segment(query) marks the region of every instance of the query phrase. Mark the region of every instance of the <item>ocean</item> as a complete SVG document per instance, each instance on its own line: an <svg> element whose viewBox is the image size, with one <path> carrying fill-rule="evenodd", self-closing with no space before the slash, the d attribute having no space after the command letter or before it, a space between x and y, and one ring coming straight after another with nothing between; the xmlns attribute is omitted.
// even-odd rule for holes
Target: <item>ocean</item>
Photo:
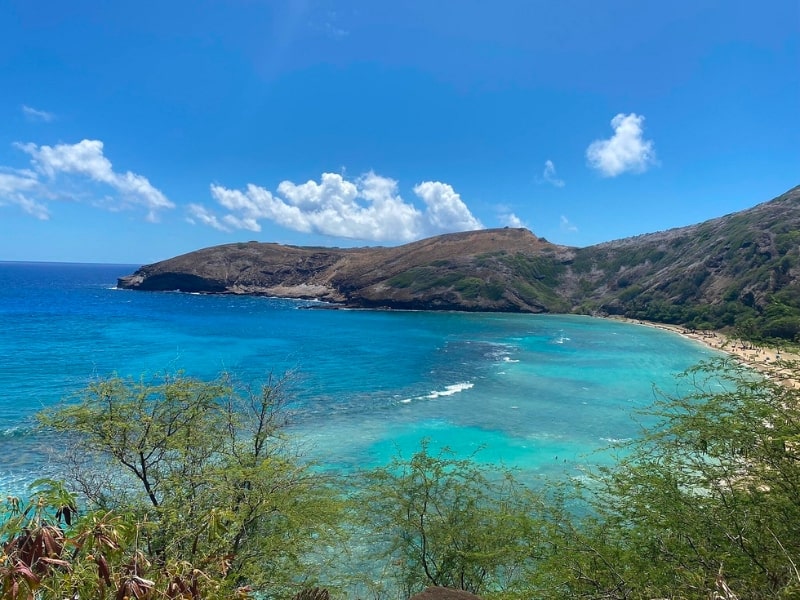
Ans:
<svg viewBox="0 0 800 600"><path fill-rule="evenodd" d="M53 472L46 438L35 431L33 417L40 409L73 398L91 379L115 374L138 378L178 372L210 380L227 371L243 382L257 383L290 373L293 419L291 433L309 455L327 468L344 470L381 465L399 453L409 457L426 437L434 448L448 447L459 456L518 469L525 476L579 474L588 466L610 459L614 444L641 434L641 417L635 411L652 403L655 389L676 393L676 374L716 353L701 345L663 330L614 321L580 316L431 312L332 310L314 302L254 297L135 292L115 289L116 277L130 273L138 266L46 263L0 263L0 492L20 494L33 479Z"/></svg>

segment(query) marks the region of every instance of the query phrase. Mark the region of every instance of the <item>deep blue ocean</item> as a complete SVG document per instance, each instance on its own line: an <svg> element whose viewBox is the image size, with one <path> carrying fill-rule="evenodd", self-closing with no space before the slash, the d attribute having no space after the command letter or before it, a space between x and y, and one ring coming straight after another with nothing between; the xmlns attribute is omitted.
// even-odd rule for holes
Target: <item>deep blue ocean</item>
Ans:
<svg viewBox="0 0 800 600"><path fill-rule="evenodd" d="M51 469L46 440L35 432L31 417L42 408L70 398L93 378L115 374L145 378L176 371L211 380L225 370L244 382L263 382L271 374L293 373L294 434L310 456L335 469L380 465L399 452L408 457L426 436L434 447L446 446L465 457L480 449L476 459L511 466L530 474L579 473L585 465L604 460L597 450L640 434L636 410L653 402L655 386L668 392L676 390L675 374L713 355L707 348L662 330L613 321L576 316L485 314L306 309L316 304L271 298L136 292L115 289L116 278L134 271L137 265L92 265L0 262L0 491L19 493L27 483Z"/></svg>

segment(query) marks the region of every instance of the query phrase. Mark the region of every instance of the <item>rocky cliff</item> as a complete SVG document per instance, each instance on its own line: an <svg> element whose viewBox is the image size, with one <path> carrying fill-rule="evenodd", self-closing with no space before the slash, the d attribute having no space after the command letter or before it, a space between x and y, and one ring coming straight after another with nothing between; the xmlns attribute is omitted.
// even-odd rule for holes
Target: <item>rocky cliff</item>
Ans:
<svg viewBox="0 0 800 600"><path fill-rule="evenodd" d="M558 283L558 275L575 256L574 249L548 243L524 229L492 229L443 235L392 248L382 247L348 249L301 247L253 242L223 245L200 250L147 266L119 280L118 287L143 290L175 290L212 293L259 294L296 298L314 298L353 307L373 307L535 312L568 310L569 306L554 290Z"/></svg>
<svg viewBox="0 0 800 600"><path fill-rule="evenodd" d="M400 246L347 249L291 246L253 242L210 247L147 266L119 280L118 287L142 290L175 290L212 293L256 294L325 300L350 307L483 311L570 312L615 314L700 327L737 327L742 335L789 338L800 336L800 186L779 197L748 210L687 227L633 237L583 248L554 245L524 229L494 229L443 235Z"/></svg>

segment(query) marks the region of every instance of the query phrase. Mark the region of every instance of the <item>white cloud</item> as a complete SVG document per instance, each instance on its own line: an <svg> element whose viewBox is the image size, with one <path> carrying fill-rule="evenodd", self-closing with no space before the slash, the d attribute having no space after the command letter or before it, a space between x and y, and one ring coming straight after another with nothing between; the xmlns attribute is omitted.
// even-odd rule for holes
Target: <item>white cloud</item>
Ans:
<svg viewBox="0 0 800 600"><path fill-rule="evenodd" d="M463 231L481 229L482 225L471 213L460 197L451 186L445 183L428 181L414 187L414 192L427 204L426 216L429 223L432 227L431 231Z"/></svg>
<svg viewBox="0 0 800 600"><path fill-rule="evenodd" d="M508 213L500 216L500 220L502 225L514 228L527 228L526 224L514 213Z"/></svg>
<svg viewBox="0 0 800 600"><path fill-rule="evenodd" d="M218 217L203 206L190 205L190 219L223 230L243 229L260 232L262 221L269 221L295 231L376 242L393 241L405 242L440 233L483 228L482 224L471 213L460 197L449 184L438 182L422 182L414 188L414 192L425 204L425 210L403 200L399 193L397 181L370 172L352 181L345 179L343 175L334 173L323 173L319 182L312 180L299 184L289 181L280 182L275 194L265 188L250 184L242 191L211 184L211 196L228 213Z"/></svg>
<svg viewBox="0 0 800 600"><path fill-rule="evenodd" d="M209 212L205 207L197 204L189 204L187 208L189 215L186 220L193 225L199 222L217 229L221 231L229 232L230 228L221 223L217 217Z"/></svg>
<svg viewBox="0 0 800 600"><path fill-rule="evenodd" d="M656 162L653 141L643 139L643 127L644 117L633 113L626 115L621 113L612 118L611 125L614 130L614 134L611 138L592 142L587 149L586 154L589 165L600 172L604 177L614 177L627 171L636 172L644 172L648 167Z"/></svg>
<svg viewBox="0 0 800 600"><path fill-rule="evenodd" d="M348 36L350 32L344 28L340 27L334 22L329 21L324 24L324 29L327 34L332 38L337 40L342 39Z"/></svg>
<svg viewBox="0 0 800 600"><path fill-rule="evenodd" d="M33 121L46 122L50 122L54 120L55 116L54 114L46 111L36 109L26 105L22 105L21 109L23 113L27 119Z"/></svg>
<svg viewBox="0 0 800 600"><path fill-rule="evenodd" d="M30 197L33 194L37 192L40 184L33 172L26 170L14 170L7 172L0 172L0 205L11 204L18 206L25 212L41 220L48 220L50 215L46 206Z"/></svg>
<svg viewBox="0 0 800 600"><path fill-rule="evenodd" d="M350 35L350 30L345 28L341 23L340 15L334 11L327 11L325 15L320 15L309 20L308 25L311 30L315 32L320 33L329 38L338 41L343 39Z"/></svg>
<svg viewBox="0 0 800 600"><path fill-rule="evenodd" d="M49 190L51 196L58 196L55 186L55 180L62 175L74 175L86 177L94 182L107 185L117 192L117 196L103 199L102 204L111 209L123 209L138 206L145 208L148 212L147 216L148 220L156 220L159 210L174 208L174 204L170 201L143 176L129 171L122 173L114 171L111 163L103 154L103 141L86 139L76 144L61 144L54 146L38 146L32 143L16 145L32 157L31 162L37 174L46 176L49 180L46 184L36 177L42 187Z"/></svg>
<svg viewBox="0 0 800 600"><path fill-rule="evenodd" d="M554 163L550 160L546 160L541 180L538 182L551 184L554 186L559 188L564 187L565 183L563 180L558 178L556 174L556 169Z"/></svg>
<svg viewBox="0 0 800 600"><path fill-rule="evenodd" d="M578 227L571 223L567 217L561 214L560 221L560 227L562 231L570 232L573 233L578 231Z"/></svg>

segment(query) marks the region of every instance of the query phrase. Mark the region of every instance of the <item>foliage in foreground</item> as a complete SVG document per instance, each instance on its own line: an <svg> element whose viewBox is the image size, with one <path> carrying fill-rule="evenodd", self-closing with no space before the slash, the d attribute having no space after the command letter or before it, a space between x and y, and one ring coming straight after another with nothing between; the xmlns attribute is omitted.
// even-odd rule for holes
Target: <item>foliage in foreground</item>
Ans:
<svg viewBox="0 0 800 600"><path fill-rule="evenodd" d="M537 542L540 523L536 497L504 471L491 472L471 460L458 460L445 451L433 456L429 451L427 441L423 441L421 449L407 461L397 458L387 466L370 472L358 499L358 514L368 531L375 532L376 563L392 565L383 572L408 596L421 591L428 586L440 586L461 589L477 594L518 588L522 584L526 570L536 553L533 548Z"/></svg>
<svg viewBox="0 0 800 600"><path fill-rule="evenodd" d="M0 534L3 550L0 578L3 598L238 598L256 591L260 597L286 597L319 581L346 597L345 573L358 570L372 583L364 589L375 598L404 598L428 585L444 585L472 591L488 598L688 598L733 600L800 597L800 389L754 375L735 364L719 363L698 366L684 375L692 392L680 397L661 397L651 410L658 423L625 450L617 464L598 471L589 483L549 482L536 494L520 486L509 474L443 453L433 455L426 444L413 456L366 474L362 482L339 490L291 453L282 439L281 383L272 383L255 394L235 394L227 381L205 383L178 376L153 385L110 379L89 387L80 402L43 415L43 422L60 432L89 458L73 460L69 486L76 488L87 507L79 516L77 498L56 481L38 481L28 503L9 498ZM346 491L352 500L351 546L332 567L323 561L338 523L340 498ZM798 379L799 365L787 365L788 375Z"/></svg>
<svg viewBox="0 0 800 600"><path fill-rule="evenodd" d="M179 375L150 383L112 378L91 384L77 402L41 414L42 425L62 434L76 452L65 452L72 481L91 511L78 525L104 528L114 523L115 534L105 549L92 550L90 562L97 562L97 577L86 579L85 564L61 571L63 576L49 579L53 594L69 596L72 589L98 588L92 597L103 598L107 588L115 592L107 597L150 597L157 592L167 597L190 598L222 597L254 587L280 592L312 577L319 563L306 560L315 544L323 543L335 524L338 505L327 481L293 454L284 437L285 415L283 381L272 381L257 391L236 391L229 380L205 382ZM125 594L116 578L129 571L151 582L139 593Z"/></svg>
<svg viewBox="0 0 800 600"><path fill-rule="evenodd" d="M578 521L561 519L553 538L562 540L536 579L558 587L551 597L626 598L689 598L756 599L800 597L800 575L797 568L800 550L800 389L776 380L762 379L737 364L718 363L701 365L684 374L693 391L682 397L662 397L651 410L659 423L628 448L628 453L615 466L600 471L594 483L579 493L590 508L592 516ZM800 373L796 364L790 370L794 380Z"/></svg>

